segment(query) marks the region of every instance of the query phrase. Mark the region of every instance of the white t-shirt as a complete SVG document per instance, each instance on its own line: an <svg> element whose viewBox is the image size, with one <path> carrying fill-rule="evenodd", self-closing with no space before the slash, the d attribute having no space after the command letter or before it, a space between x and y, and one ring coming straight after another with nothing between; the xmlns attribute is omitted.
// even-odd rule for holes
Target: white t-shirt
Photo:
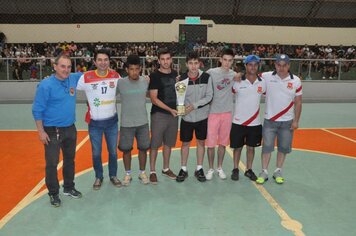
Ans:
<svg viewBox="0 0 356 236"><path fill-rule="evenodd" d="M265 81L266 85L265 118L275 121L288 121L294 119L294 101L296 96L302 96L302 87L300 78L296 76L291 74L286 78L282 79L278 76L276 72L267 72L262 74L262 77Z"/></svg>
<svg viewBox="0 0 356 236"><path fill-rule="evenodd" d="M89 106L90 118L94 120L104 120L112 117L116 115L117 111L116 106L116 89L119 78L120 80L120 76L116 71L109 70L107 74L102 77L97 74L96 71L88 71L82 75L78 82L77 89L79 90L83 90L86 94Z"/></svg>
<svg viewBox="0 0 356 236"><path fill-rule="evenodd" d="M232 122L239 125L248 126L254 126L261 125L260 117L259 116L261 95L266 92L266 85L264 80L258 77L253 84L248 80L243 78L240 82L235 82L233 86L233 91L235 94L235 107L233 120Z"/></svg>

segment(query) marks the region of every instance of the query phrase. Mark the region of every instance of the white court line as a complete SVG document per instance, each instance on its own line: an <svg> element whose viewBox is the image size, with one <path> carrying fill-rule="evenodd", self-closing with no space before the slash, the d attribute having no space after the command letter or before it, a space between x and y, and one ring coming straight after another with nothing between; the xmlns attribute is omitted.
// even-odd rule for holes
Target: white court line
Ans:
<svg viewBox="0 0 356 236"><path fill-rule="evenodd" d="M290 217L286 212L271 195L263 186L258 184L254 182L252 182L252 183L267 201L280 217L281 219L281 225L286 229L293 232L294 235L299 236L303 236L305 235L302 230L303 226L300 222L291 218ZM239 166L241 170L246 171L246 167L240 160L240 162ZM228 147L226 150L230 155L233 159L233 154L232 150Z"/></svg>
<svg viewBox="0 0 356 236"><path fill-rule="evenodd" d="M356 157L354 156L350 156L336 153L328 152L318 151L306 149L297 148L293 148L293 150L302 151L315 153L329 155L340 157L352 159L356 160Z"/></svg>
<svg viewBox="0 0 356 236"><path fill-rule="evenodd" d="M45 183L45 178L43 178L24 198L7 214L0 220L0 229L20 211L24 208L31 203L33 198L36 194L42 187ZM76 147L76 153L89 139L89 135L87 135ZM58 163L57 170L59 170L63 165L63 161L62 161Z"/></svg>
<svg viewBox="0 0 356 236"><path fill-rule="evenodd" d="M332 129L332 128L325 129L324 127L323 129L320 129L326 132L330 133L341 138L345 139L354 143L356 143L356 140L352 139L347 137L334 132L327 129Z"/></svg>

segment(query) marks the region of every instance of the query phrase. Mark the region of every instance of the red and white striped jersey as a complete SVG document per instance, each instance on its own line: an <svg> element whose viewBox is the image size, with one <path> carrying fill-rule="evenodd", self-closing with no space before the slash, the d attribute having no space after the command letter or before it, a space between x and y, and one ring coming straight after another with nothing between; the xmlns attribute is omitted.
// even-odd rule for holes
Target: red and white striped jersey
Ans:
<svg viewBox="0 0 356 236"><path fill-rule="evenodd" d="M277 121L288 121L294 119L294 101L296 96L302 96L302 87L300 78L296 76L291 74L285 79L281 79L276 72L267 72L262 74L262 78L266 81L266 97L265 118L270 120Z"/></svg>
<svg viewBox="0 0 356 236"><path fill-rule="evenodd" d="M233 120L232 122L239 125L248 126L254 126L261 125L260 116L259 117L261 95L266 92L266 88L265 81L259 77L255 80L253 84L250 81L243 77L240 82L235 82L233 86L233 91L235 94L235 106Z"/></svg>
<svg viewBox="0 0 356 236"><path fill-rule="evenodd" d="M78 82L77 89L82 90L86 93L87 99L89 106L90 115L90 119L97 120L104 120L113 117L117 113L116 104L116 91L118 79L120 79L120 75L116 72L110 69L105 76L100 76L94 71L88 71L82 75Z"/></svg>

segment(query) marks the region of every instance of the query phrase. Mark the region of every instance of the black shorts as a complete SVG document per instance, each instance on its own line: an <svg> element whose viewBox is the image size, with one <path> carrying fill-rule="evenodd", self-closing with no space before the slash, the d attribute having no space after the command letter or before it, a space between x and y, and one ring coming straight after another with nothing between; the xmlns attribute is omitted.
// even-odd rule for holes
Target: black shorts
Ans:
<svg viewBox="0 0 356 236"><path fill-rule="evenodd" d="M230 133L230 147L233 148L240 148L244 146L246 144L247 146L254 147L261 146L262 134L262 125L254 126L246 126L238 125L233 123L232 126Z"/></svg>
<svg viewBox="0 0 356 236"><path fill-rule="evenodd" d="M181 121L180 128L180 141L185 142L189 142L192 140L193 136L193 132L195 131L195 135L196 139L201 140L205 140L207 136L207 123L208 119L203 120L198 122L187 122L182 119Z"/></svg>

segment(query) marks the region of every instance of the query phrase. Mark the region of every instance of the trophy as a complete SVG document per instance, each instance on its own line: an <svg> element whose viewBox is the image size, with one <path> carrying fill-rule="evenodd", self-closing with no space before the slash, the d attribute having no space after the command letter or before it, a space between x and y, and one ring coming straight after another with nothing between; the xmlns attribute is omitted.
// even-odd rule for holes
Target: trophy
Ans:
<svg viewBox="0 0 356 236"><path fill-rule="evenodd" d="M177 114L178 116L182 116L185 115L185 107L184 103L185 97L186 92L189 80L189 78L186 79L181 81L180 81L175 84L175 88L177 97Z"/></svg>

